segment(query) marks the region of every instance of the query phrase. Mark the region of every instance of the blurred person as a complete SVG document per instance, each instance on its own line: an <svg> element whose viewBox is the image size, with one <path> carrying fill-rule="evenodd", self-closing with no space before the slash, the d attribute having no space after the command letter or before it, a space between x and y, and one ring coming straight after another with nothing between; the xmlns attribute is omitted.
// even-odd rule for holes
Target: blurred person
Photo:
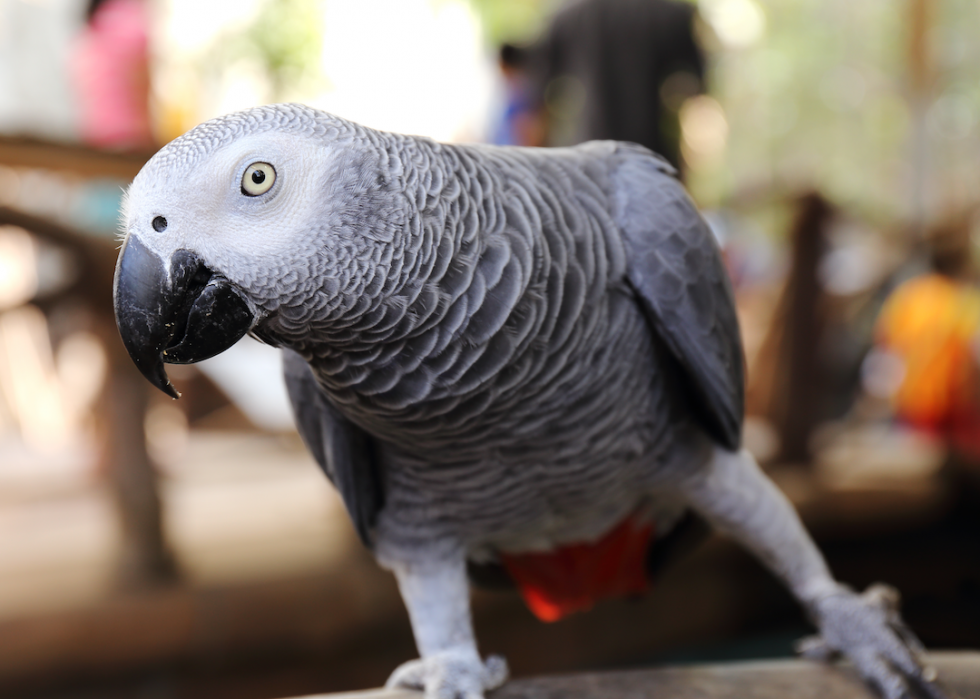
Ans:
<svg viewBox="0 0 980 699"><path fill-rule="evenodd" d="M81 135L85 143L102 148L125 149L151 148L154 143L149 112L149 76L148 41L149 11L143 0L89 0L86 15L86 23L74 48L72 72L79 98Z"/></svg>
<svg viewBox="0 0 980 699"><path fill-rule="evenodd" d="M545 34L533 48L529 69L548 115L547 145L568 145L594 139L610 139L636 142L662 155L681 171L682 162L678 110L685 99L704 91L704 55L695 37L696 6L676 0L572 0L557 13Z"/></svg>
<svg viewBox="0 0 980 699"><path fill-rule="evenodd" d="M935 230L929 239L931 271L908 280L895 289L885 303L875 328L875 359L879 366L891 367L892 387L888 390L896 418L913 427L936 434L961 456L980 462L980 291L972 280L968 230L960 225L944 225Z"/></svg>
<svg viewBox="0 0 980 699"><path fill-rule="evenodd" d="M500 47L498 54L498 63L504 86L504 108L496 126L492 139L493 144L501 145L544 146L544 129L543 116L538 109L531 82L527 73L528 52L525 48L510 44L505 44Z"/></svg>

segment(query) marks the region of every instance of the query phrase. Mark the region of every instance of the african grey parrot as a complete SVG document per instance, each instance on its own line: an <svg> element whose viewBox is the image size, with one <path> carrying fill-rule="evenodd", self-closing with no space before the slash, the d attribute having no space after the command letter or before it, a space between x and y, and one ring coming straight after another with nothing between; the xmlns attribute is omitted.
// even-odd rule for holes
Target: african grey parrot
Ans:
<svg viewBox="0 0 980 699"><path fill-rule="evenodd" d="M136 365L152 383L176 398L162 363L190 363L221 353L247 333L284 350L286 379L300 434L342 496L360 537L397 578L421 657L396 669L388 684L424 689L429 699L477 698L506 680L506 663L477 653L469 606L467 564L498 564L517 582L532 609L546 619L589 606L597 597L642 589L646 553L691 510L756 554L794 593L822 634L804 644L812 655L845 654L888 699L904 697L912 686L937 699L944 695L918 657L921 646L901 622L887 587L859 594L836 582L790 505L740 445L743 416L743 360L732 294L715 240L665 161L637 145L598 141L563 150L440 144L429 139L379 132L300 105L259 107L210 121L168 144L147 163L127 192L123 215L125 242L116 270L114 304L121 335Z"/></svg>

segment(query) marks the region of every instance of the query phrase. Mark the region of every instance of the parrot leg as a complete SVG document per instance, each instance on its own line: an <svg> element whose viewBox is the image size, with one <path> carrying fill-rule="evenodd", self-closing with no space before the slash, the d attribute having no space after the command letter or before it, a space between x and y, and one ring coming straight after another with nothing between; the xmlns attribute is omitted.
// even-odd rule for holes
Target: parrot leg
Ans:
<svg viewBox="0 0 980 699"><path fill-rule="evenodd" d="M730 536L751 551L790 588L819 629L819 636L804 640L798 648L806 657L828 659L840 655L847 657L869 684L877 688L886 699L904 699L912 696L911 686L932 699L945 699L947 695L936 682L935 669L924 666L920 658L923 647L902 621L897 610L898 594L885 585L875 585L863 594L856 593L833 579L823 558L789 501L762 472L751 455L744 451L737 453L717 448L704 466L679 484L680 496L720 531Z"/></svg>
<svg viewBox="0 0 980 699"><path fill-rule="evenodd" d="M426 699L483 699L484 691L494 689L506 681L508 674L506 661L498 656L491 656L485 663L479 656L472 627L469 600L469 586L464 561L461 557L457 560L429 560L391 565L407 608L416 642L421 658L405 663L395 670L387 682L388 688L403 687L424 690Z"/></svg>

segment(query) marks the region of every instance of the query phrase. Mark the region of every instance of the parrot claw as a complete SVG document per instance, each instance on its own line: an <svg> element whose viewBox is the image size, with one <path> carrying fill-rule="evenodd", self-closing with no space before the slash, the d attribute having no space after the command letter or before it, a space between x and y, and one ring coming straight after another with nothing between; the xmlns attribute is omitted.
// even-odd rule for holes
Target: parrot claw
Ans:
<svg viewBox="0 0 980 699"><path fill-rule="evenodd" d="M839 652L829 646L825 640L819 634L801 639L795 643L794 648L797 654L806 659L824 662L830 662L840 657Z"/></svg>
<svg viewBox="0 0 980 699"><path fill-rule="evenodd" d="M405 688L425 691L425 699L484 699L484 692L498 687L506 681L509 673L506 660L500 656L491 656L484 662L472 651L466 649L444 651L422 659L406 662L396 669L385 684L388 689Z"/></svg>
<svg viewBox="0 0 980 699"><path fill-rule="evenodd" d="M803 657L827 661L842 655L851 661L862 677L886 699L910 699L919 696L935 699L956 699L938 684L935 669L923 663L924 647L902 620L898 611L899 594L893 587L876 583L861 595L842 586L837 591L814 602L811 608L821 635L802 639L795 648Z"/></svg>

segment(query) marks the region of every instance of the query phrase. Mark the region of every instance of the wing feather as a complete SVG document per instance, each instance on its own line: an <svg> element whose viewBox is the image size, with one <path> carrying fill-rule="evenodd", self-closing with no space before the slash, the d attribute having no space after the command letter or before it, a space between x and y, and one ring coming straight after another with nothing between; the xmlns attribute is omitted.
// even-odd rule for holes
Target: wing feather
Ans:
<svg viewBox="0 0 980 699"><path fill-rule="evenodd" d="M338 490L361 539L366 546L371 546L373 529L383 501L380 471L374 442L370 436L344 418L331 404L317 383L308 365L297 353L285 350L283 363L285 381L297 428L303 441L327 476Z"/></svg>
<svg viewBox="0 0 980 699"><path fill-rule="evenodd" d="M683 368L694 398L692 405L704 428L720 443L731 450L740 447L744 408L744 361L732 289L715 238L677 179L671 166L646 149L629 143L617 146L618 163L613 174L614 212L629 254L628 278L650 322Z"/></svg>

